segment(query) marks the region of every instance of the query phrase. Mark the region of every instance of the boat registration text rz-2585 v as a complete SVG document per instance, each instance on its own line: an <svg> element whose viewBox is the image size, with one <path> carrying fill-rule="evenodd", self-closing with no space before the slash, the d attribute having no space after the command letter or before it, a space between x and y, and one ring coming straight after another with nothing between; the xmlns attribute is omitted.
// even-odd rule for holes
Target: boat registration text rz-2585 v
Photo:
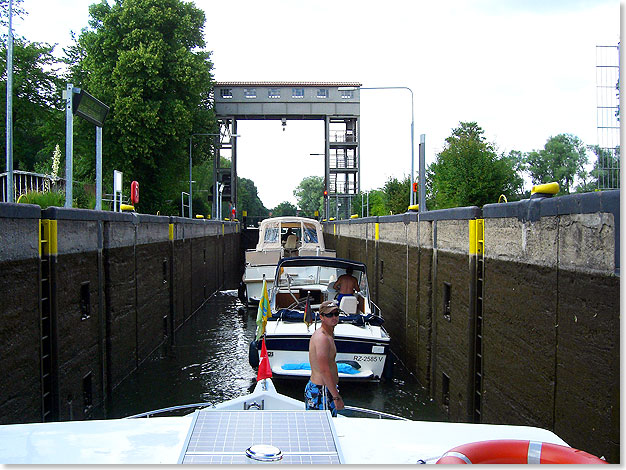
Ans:
<svg viewBox="0 0 626 470"><path fill-rule="evenodd" d="M355 361L370 362L375 362L379 361L382 362L386 359L385 358L384 356L367 356L355 355L354 358Z"/></svg>

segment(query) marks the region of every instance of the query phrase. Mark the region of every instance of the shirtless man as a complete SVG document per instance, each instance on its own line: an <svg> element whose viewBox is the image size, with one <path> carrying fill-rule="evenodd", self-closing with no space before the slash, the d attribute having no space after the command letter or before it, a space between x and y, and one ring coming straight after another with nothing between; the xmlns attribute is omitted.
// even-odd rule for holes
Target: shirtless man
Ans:
<svg viewBox="0 0 626 470"><path fill-rule="evenodd" d="M353 295L360 290L357 279L352 275L353 271L352 267L348 267L345 274L341 275L337 280L333 286L334 289L339 291L337 298L338 304L344 296L349 295Z"/></svg>
<svg viewBox="0 0 626 470"><path fill-rule="evenodd" d="M335 360L336 354L336 347L334 341L334 329L338 322L339 310L335 301L325 301L320 306L321 327L312 334L309 345L309 360L311 367L311 377L305 388L305 401L306 409L322 410L327 409L331 411L332 416L337 416L337 410L344 409L344 403L338 391L338 372Z"/></svg>

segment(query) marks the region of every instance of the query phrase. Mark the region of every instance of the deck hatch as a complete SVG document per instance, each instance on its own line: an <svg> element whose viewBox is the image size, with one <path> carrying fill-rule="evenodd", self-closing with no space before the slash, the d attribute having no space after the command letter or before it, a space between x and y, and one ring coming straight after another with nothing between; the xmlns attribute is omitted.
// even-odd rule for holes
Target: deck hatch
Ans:
<svg viewBox="0 0 626 470"><path fill-rule="evenodd" d="M201 410L196 413L190 434L183 449L179 462L185 464L241 464L258 463L246 456L246 450L254 445L269 445L277 447L282 453L283 458L275 463L285 464L338 464L343 462L329 412L325 411L236 411Z"/></svg>

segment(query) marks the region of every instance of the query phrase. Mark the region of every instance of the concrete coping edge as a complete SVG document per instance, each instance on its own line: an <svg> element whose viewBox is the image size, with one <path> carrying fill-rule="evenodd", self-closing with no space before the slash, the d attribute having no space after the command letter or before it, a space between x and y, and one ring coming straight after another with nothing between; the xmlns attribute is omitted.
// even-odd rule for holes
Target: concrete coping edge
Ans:
<svg viewBox="0 0 626 470"><path fill-rule="evenodd" d="M535 221L544 216L551 216L573 214L581 214L599 212L607 212L612 213L618 217L620 206L620 190L594 192L573 194L549 198L541 197L505 203L486 204L483 208L483 218L516 218L521 221Z"/></svg>
<svg viewBox="0 0 626 470"><path fill-rule="evenodd" d="M0 205L0 218L34 219L41 219L41 209L39 205L10 203L2 202Z"/></svg>

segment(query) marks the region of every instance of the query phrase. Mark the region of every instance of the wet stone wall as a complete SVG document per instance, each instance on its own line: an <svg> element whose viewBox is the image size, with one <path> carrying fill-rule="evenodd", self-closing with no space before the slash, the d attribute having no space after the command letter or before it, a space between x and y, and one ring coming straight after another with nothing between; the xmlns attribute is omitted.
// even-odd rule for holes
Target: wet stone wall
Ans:
<svg viewBox="0 0 626 470"><path fill-rule="evenodd" d="M1 355L0 371L7 379L0 382L0 423L9 423L80 419L90 418L97 407L106 409L106 399L114 389L159 347L174 340L173 334L217 289L237 287L238 277L238 225L234 223L72 209L52 208L42 211L36 206L0 204L0 350ZM39 252L41 238L40 223L54 225L49 251ZM224 249L232 250L236 255L223 256ZM48 288L49 282L50 300L44 293Z"/></svg>
<svg viewBox="0 0 626 470"><path fill-rule="evenodd" d="M40 268L38 231L41 212L39 206L10 204L0 204L0 362L2 370L2 380L0 380L0 424L38 421L41 417L41 384L39 344L40 340L39 327L39 272Z"/></svg>
<svg viewBox="0 0 626 470"><path fill-rule="evenodd" d="M619 190L550 198L537 198L511 203L425 212L418 218L417 213L331 222L324 225L328 246L337 250L337 256L366 262L372 295L382 310L394 353L409 367L451 421L530 425L552 430L572 446L605 458L610 462L619 463L619 389L620 299ZM478 236L473 228L484 226L484 236Z"/></svg>

